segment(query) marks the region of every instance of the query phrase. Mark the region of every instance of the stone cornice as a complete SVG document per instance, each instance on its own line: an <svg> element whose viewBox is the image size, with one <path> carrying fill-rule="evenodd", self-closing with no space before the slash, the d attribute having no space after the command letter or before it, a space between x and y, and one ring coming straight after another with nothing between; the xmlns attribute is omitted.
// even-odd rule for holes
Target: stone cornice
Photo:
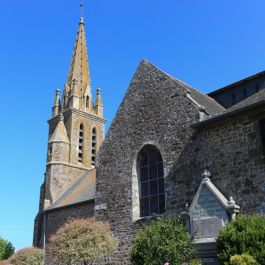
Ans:
<svg viewBox="0 0 265 265"><path fill-rule="evenodd" d="M53 165L61 165L68 166L74 168L85 170L90 170L93 168L87 168L82 166L76 165L75 165L68 163L60 161L49 161L51 162L47 162L46 165L46 166Z"/></svg>
<svg viewBox="0 0 265 265"><path fill-rule="evenodd" d="M96 115L90 114L92 113L87 113L83 111L73 108L70 108L66 110L61 113L64 114L66 116L70 114L76 114L83 117L88 118L88 119L103 123L105 124L107 120L104 118L99 117ZM59 115L58 115L54 117L53 117L47 121L49 123L55 120L57 120Z"/></svg>

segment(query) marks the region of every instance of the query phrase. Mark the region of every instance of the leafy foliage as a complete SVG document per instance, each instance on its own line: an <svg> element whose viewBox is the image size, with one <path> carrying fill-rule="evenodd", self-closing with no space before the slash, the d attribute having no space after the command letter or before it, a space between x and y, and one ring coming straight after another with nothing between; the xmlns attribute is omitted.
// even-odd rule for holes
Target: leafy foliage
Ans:
<svg viewBox="0 0 265 265"><path fill-rule="evenodd" d="M230 258L230 265L258 265L258 264L255 259L255 258L250 255L246 253L244 253L240 255L235 255L231 257Z"/></svg>
<svg viewBox="0 0 265 265"><path fill-rule="evenodd" d="M0 237L0 260L5 260L9 258L14 252L14 248L12 244L12 243L8 242L10 241L4 240L4 239Z"/></svg>
<svg viewBox="0 0 265 265"><path fill-rule="evenodd" d="M160 265L166 262L170 263L170 265L179 265L185 262L190 262L195 255L195 251L191 238L184 227L179 218L173 217L158 217L149 224L144 227L138 231L131 255L131 260L134 265Z"/></svg>
<svg viewBox="0 0 265 265"><path fill-rule="evenodd" d="M260 216L256 215L247 217L248 216L239 215L235 221L231 222L223 229L220 232L217 239L217 247L218 257L221 264L229 264L230 258L232 256L238 254L248 253L255 258L258 263L262 265L265 265L265 216Z"/></svg>
<svg viewBox="0 0 265 265"><path fill-rule="evenodd" d="M83 262L84 265L91 264L101 258L112 253L116 249L117 245L117 240L113 236L111 232L108 224L101 222L97 222L92 219L72 219L59 229L56 234L52 236L51 241L48 248L48 252L61 264L71 264L77 262Z"/></svg>
<svg viewBox="0 0 265 265"><path fill-rule="evenodd" d="M10 264L15 265L42 265L44 261L44 254L43 250L36 248L33 247L29 248L25 248L20 250L13 255L9 260Z"/></svg>
<svg viewBox="0 0 265 265"><path fill-rule="evenodd" d="M197 259L192 259L189 263L188 265L202 265L204 264L200 261L202 260L200 260L196 258Z"/></svg>

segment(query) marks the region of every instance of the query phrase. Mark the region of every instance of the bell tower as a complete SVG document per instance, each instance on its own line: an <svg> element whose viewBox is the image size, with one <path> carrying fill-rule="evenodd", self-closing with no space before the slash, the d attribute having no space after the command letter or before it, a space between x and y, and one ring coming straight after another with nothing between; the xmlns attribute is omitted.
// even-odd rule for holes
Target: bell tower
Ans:
<svg viewBox="0 0 265 265"><path fill-rule="evenodd" d="M49 128L49 136L44 191L44 198L42 210L46 208L57 200L63 192L67 190L73 182L82 176L86 171L95 167L97 152L104 138L104 134L105 120L103 116L103 105L101 97L101 90L97 88L97 96L94 102L92 97L90 75L85 32L85 24L82 16L79 23L78 30L66 83L61 97L59 88L56 90L54 102L52 108L52 117L48 120Z"/></svg>

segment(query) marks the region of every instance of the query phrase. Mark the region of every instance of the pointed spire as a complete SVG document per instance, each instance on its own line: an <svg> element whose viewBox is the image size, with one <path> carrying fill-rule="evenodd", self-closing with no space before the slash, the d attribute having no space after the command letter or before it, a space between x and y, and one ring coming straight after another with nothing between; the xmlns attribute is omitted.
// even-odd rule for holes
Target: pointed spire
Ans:
<svg viewBox="0 0 265 265"><path fill-rule="evenodd" d="M54 142L64 142L69 143L69 139L67 133L64 123L64 118L63 114L60 114L59 117L59 122L56 127L49 141L49 143Z"/></svg>
<svg viewBox="0 0 265 265"><path fill-rule="evenodd" d="M95 104L95 110L96 114L100 117L103 117L103 106L101 94L101 90L99 87L97 90L97 96Z"/></svg>
<svg viewBox="0 0 265 265"><path fill-rule="evenodd" d="M70 87L71 93L75 93L75 95L81 98L85 93L91 95L90 77L89 68L88 58L87 54L86 37L85 35L84 20L82 16L80 19L78 32L74 48L74 51L72 56L70 68L67 80L67 85ZM75 80L75 86L73 82L73 81ZM75 89L75 91L72 90Z"/></svg>
<svg viewBox="0 0 265 265"><path fill-rule="evenodd" d="M53 117L57 115L58 115L60 107L60 90L58 89L56 89L56 92L54 101L52 109L52 115Z"/></svg>
<svg viewBox="0 0 265 265"><path fill-rule="evenodd" d="M98 105L103 106L101 94L101 90L99 87L97 90L97 96L95 104L97 106Z"/></svg>

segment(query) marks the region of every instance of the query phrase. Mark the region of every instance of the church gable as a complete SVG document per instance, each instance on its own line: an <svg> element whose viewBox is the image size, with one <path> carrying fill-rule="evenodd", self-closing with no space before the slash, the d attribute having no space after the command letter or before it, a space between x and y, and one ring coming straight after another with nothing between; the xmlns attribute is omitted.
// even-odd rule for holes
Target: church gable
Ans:
<svg viewBox="0 0 265 265"><path fill-rule="evenodd" d="M106 158L105 152L114 153L113 144L126 143L125 148L130 148L138 145L138 149L141 144L152 139L156 139L162 143L166 135L171 134L176 142L181 141L178 137L183 137L188 138L187 130L189 130L190 125L207 117L212 116L224 110L218 103L204 94L165 73L147 61L143 60L140 64L135 74L111 125L98 157L99 161ZM116 157L120 154L115 154Z"/></svg>
<svg viewBox="0 0 265 265"><path fill-rule="evenodd" d="M95 203L96 217L101 220L107 218L110 223L114 223L118 222L120 226L113 228L118 234L121 240L125 245L130 244L130 240L125 242L125 238L131 238L134 227L134 222L138 220L145 212L150 213L152 212L151 208L146 211L140 210L141 195L139 189L139 153L143 150L156 150L161 157L162 169L163 174L156 177L159 183L163 177L165 190L158 194L159 198L170 189L175 186L174 180L167 175L172 170L172 166L185 147L193 132L191 125L198 121L206 115L208 117L207 107L201 105L204 101L203 94L163 72L148 62L142 61L135 74L123 100L111 125L105 140L100 149L97 159L96 199ZM217 106L214 101L209 100L208 104ZM160 213L163 209L163 205L153 209L159 208ZM165 206L169 205L166 198ZM163 199L158 202L163 204Z"/></svg>

